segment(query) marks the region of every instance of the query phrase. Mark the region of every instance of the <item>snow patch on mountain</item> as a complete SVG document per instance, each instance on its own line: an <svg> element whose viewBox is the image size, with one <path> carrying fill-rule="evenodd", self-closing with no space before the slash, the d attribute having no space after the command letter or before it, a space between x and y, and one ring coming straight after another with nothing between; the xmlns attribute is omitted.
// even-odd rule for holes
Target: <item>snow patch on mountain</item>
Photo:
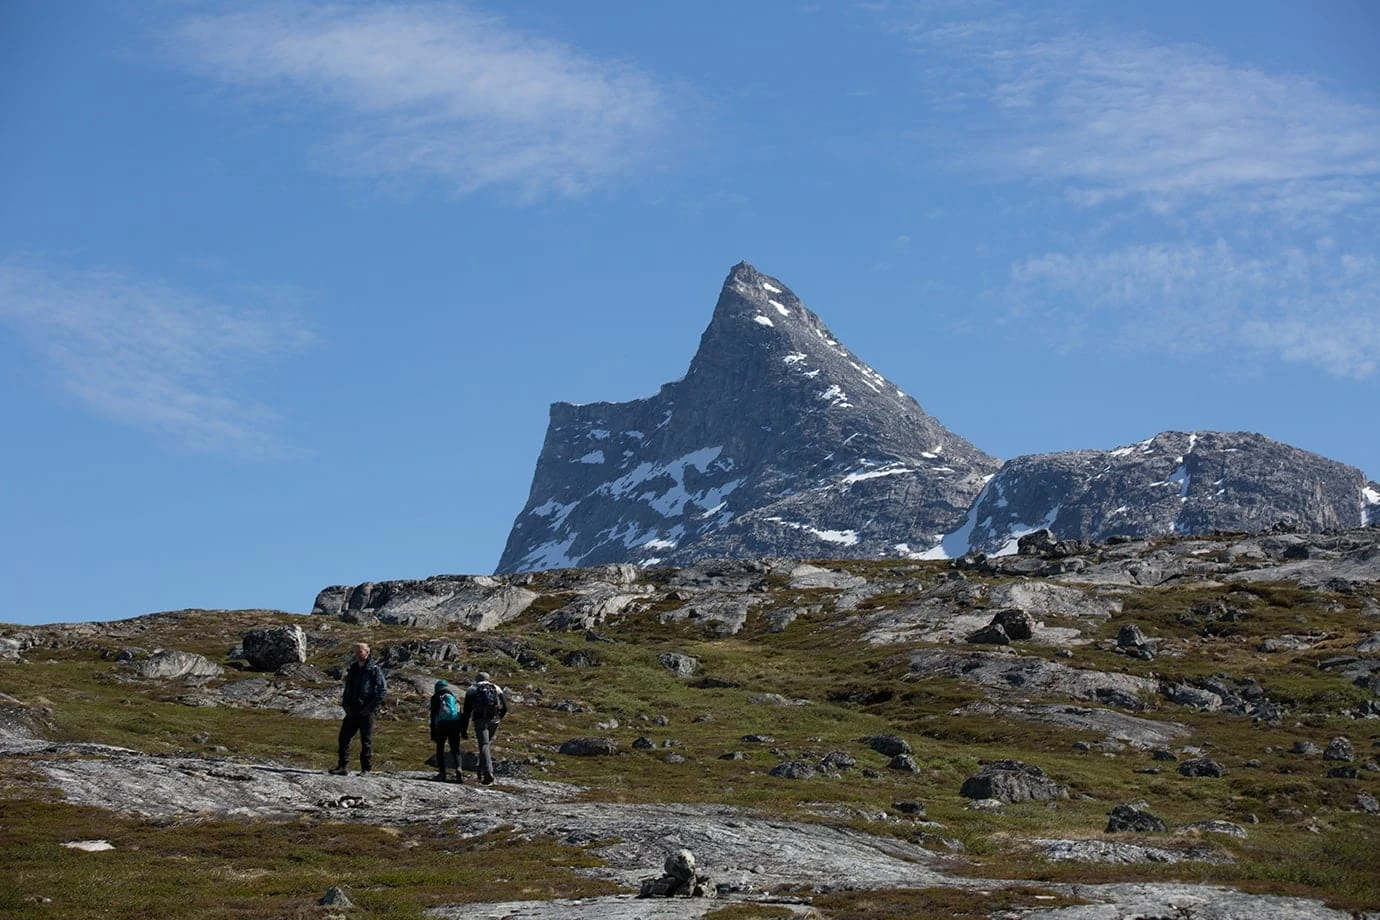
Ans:
<svg viewBox="0 0 1380 920"><path fill-rule="evenodd" d="M859 534L854 530L822 530L807 524L785 520L779 517L769 517L765 520L790 528L803 531L822 541L847 546L856 545L859 541Z"/></svg>

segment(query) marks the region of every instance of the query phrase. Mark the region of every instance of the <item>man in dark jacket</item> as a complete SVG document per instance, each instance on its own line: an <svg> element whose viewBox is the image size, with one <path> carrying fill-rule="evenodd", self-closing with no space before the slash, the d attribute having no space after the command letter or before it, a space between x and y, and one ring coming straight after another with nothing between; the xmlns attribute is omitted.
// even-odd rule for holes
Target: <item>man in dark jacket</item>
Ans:
<svg viewBox="0 0 1380 920"><path fill-rule="evenodd" d="M430 703L431 738L436 747L437 780L444 782L447 776L445 749L448 743L456 764L456 782L463 783L463 772L460 749L461 707L447 681L443 679L436 681Z"/></svg>
<svg viewBox="0 0 1380 920"><path fill-rule="evenodd" d="M465 695L460 727L460 735L466 738L468 725L473 720L478 751L478 771L481 784L492 784L494 780L491 745L502 719L507 713L506 696L501 688L494 684L487 672L480 672L475 683L468 688Z"/></svg>
<svg viewBox="0 0 1380 920"><path fill-rule="evenodd" d="M345 712L338 736L338 765L328 772L344 776L347 772L349 746L354 734L359 733L361 741L360 762L362 772L367 773L372 769L373 753L372 737L376 710L386 697L387 685L383 672L371 658L369 644L360 641L354 645L354 659L345 675L341 704Z"/></svg>

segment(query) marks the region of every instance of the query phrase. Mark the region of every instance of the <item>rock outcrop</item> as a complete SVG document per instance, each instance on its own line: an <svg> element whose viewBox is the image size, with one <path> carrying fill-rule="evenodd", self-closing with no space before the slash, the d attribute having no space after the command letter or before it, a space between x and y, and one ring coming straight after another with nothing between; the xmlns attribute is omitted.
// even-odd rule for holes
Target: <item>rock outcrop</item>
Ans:
<svg viewBox="0 0 1380 920"><path fill-rule="evenodd" d="M538 596L509 579L489 576L439 575L422 580L402 580L329 587L319 592L313 605L312 614L334 616L352 622L370 622L438 628L457 625L478 631L490 630L521 615Z"/></svg>

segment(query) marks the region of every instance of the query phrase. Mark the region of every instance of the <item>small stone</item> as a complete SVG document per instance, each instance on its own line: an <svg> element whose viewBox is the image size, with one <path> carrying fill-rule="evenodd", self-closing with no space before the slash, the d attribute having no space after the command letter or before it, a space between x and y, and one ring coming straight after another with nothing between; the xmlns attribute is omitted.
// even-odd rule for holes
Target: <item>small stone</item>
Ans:
<svg viewBox="0 0 1380 920"><path fill-rule="evenodd" d="M1220 777L1225 775L1228 771L1226 767L1215 761L1208 758L1199 758L1185 762L1179 766L1178 771L1181 775L1193 777Z"/></svg>
<svg viewBox="0 0 1380 920"><path fill-rule="evenodd" d="M911 754L898 754L891 759L887 765L888 769L902 772L915 773L920 773L920 767Z"/></svg>
<svg viewBox="0 0 1380 920"><path fill-rule="evenodd" d="M328 888L323 897L319 899L318 904L328 906L332 906L345 909L349 909L355 906L342 889L336 885Z"/></svg>
<svg viewBox="0 0 1380 920"><path fill-rule="evenodd" d="M1323 754L1323 760L1342 761L1350 762L1354 760L1355 756L1354 748L1350 740L1342 736L1331 738Z"/></svg>

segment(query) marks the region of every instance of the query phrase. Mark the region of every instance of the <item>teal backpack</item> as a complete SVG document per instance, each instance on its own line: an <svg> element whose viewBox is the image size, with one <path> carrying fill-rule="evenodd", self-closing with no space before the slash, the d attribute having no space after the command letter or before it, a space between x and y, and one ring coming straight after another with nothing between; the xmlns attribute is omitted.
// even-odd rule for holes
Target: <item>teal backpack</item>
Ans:
<svg viewBox="0 0 1380 920"><path fill-rule="evenodd" d="M448 688L440 691L439 703L435 719L439 722L452 722L459 721L461 717L460 708L454 695Z"/></svg>

